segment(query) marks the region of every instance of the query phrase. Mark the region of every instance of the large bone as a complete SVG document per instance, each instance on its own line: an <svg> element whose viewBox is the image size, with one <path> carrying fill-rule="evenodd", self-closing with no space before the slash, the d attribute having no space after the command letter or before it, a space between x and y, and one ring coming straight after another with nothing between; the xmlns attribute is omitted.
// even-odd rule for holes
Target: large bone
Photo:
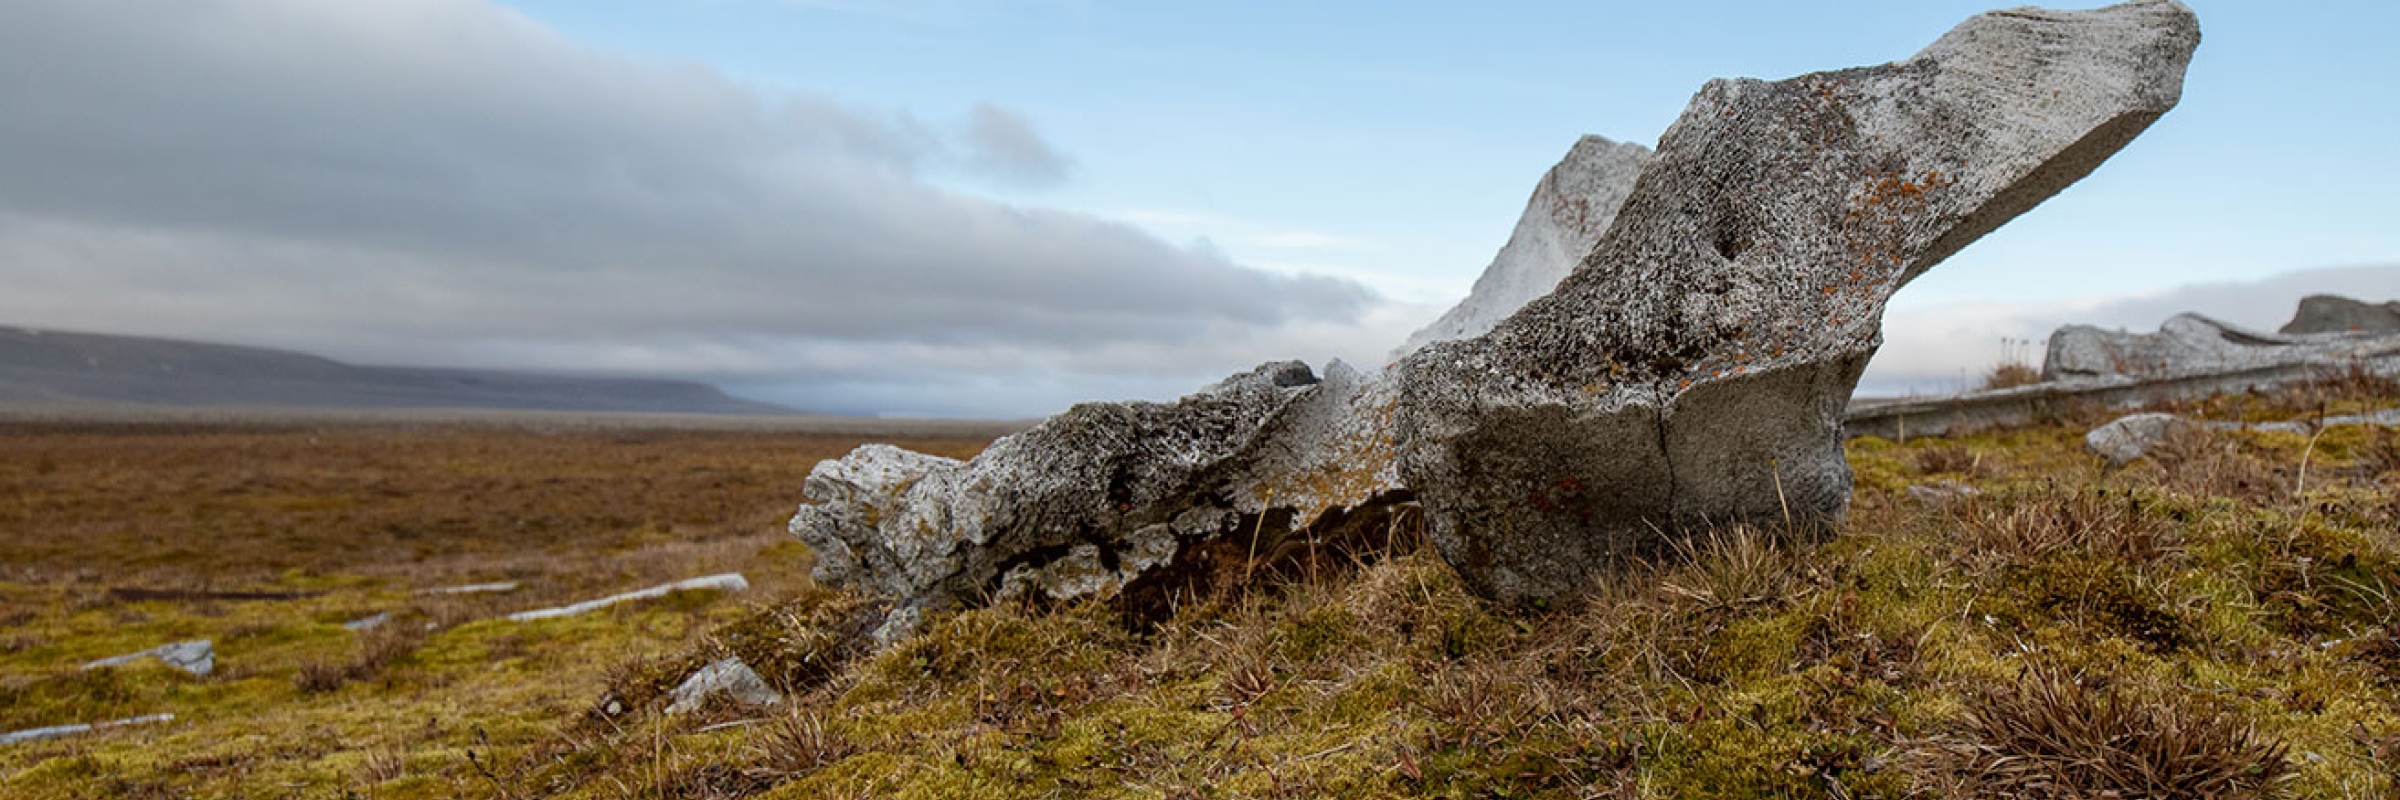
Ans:
<svg viewBox="0 0 2400 800"><path fill-rule="evenodd" d="M1650 153L1649 148L1586 135L1539 181L1508 241L1474 283L1469 296L1411 337L1392 355L1396 361L1429 343L1479 337L1533 300L1553 292L1612 225Z"/></svg>
<svg viewBox="0 0 2400 800"><path fill-rule="evenodd" d="M1717 80L1704 87L1665 135L1614 226L1566 281L1482 338L1429 346L1396 365L1403 477L1428 510L1433 540L1476 589L1506 601L1539 601L1586 591L1607 564L1655 547L1681 527L1741 520L1831 520L1845 513L1852 482L1841 450L1840 419L1861 372L1881 341L1881 314L1892 293L1953 253L2089 173L2175 104L2199 33L2195 16L2178 2L2158 0L2077 12L2018 9L1975 16L1905 62L1779 80Z"/></svg>
<svg viewBox="0 0 2400 800"><path fill-rule="evenodd" d="M964 463L873 445L814 469L791 529L819 553L819 578L897 597L886 636L906 630L921 610L1028 591L1064 598L1119 589L1190 553L1192 544L1231 533L1348 524L1398 501L1421 501L1437 548L1479 592L1515 604L1570 599L1593 589L1623 558L1654 550L1691 526L1746 520L1836 521L1846 510L1851 479L1841 451L1840 414L1880 336L1880 316L1891 293L1944 258L2087 174L2175 104L2199 32L2192 12L2173 0L2144 0L2092 11L2009 10L1973 17L1906 62L1769 81L1711 81L1664 136L1610 225L1562 282L1476 337L1430 343L1378 375L1334 363L1321 380L1297 361L1264 365L1176 403L1083 404Z"/></svg>

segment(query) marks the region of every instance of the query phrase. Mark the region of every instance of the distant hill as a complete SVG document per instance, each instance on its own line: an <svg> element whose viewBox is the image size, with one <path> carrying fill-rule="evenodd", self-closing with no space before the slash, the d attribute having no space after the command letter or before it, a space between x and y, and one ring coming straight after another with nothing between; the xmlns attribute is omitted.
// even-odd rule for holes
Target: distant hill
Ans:
<svg viewBox="0 0 2400 800"><path fill-rule="evenodd" d="M187 341L0 327L0 404L47 405L127 404L185 406L259 406L358 409L411 409L434 408L731 414L785 414L792 409L732 397L710 385L690 381L587 377L481 370L358 366L298 352Z"/></svg>

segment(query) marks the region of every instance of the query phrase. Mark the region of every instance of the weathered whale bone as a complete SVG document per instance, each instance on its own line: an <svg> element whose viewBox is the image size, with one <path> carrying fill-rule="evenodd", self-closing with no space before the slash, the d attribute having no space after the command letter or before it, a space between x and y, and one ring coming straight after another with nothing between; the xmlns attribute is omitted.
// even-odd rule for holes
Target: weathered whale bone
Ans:
<svg viewBox="0 0 2400 800"><path fill-rule="evenodd" d="M1481 336L1529 302L1553 291L1611 226L1651 152L1647 147L1586 135L1539 181L1508 241L1475 282L1467 298L1409 337L1392 355L1395 361L1431 343Z"/></svg>
<svg viewBox="0 0 2400 800"><path fill-rule="evenodd" d="M2043 368L2043 379L2053 381L2118 377L2153 380L2290 365L2369 365L2388 372L2388 363L2400 357L2400 332L2371 330L2294 334L2257 331L2198 314L2187 313L2168 318L2155 333L2132 333L2082 325L2064 326L2053 333L2048 342ZM2297 318L2307 317L2310 306L2303 304Z"/></svg>
<svg viewBox="0 0 2400 800"><path fill-rule="evenodd" d="M2400 301L2389 301L2379 304L2369 303L2338 295L2320 294L2304 297L2299 303L2293 318L2277 331L2282 334L2344 334L2348 335L2400 333Z"/></svg>
<svg viewBox="0 0 2400 800"><path fill-rule="evenodd" d="M2196 18L2177 2L2135 2L2082 13L2018 9L1973 17L1906 62L1767 81L1718 80L1703 88L1661 142L1612 228L1566 281L1481 338L1429 346L1396 365L1402 478L1428 510L1431 537L1473 586L1503 600L1538 601L1586 590L1599 566L1654 546L1682 525L1738 520L1833 519L1845 512L1852 481L1841 450L1840 415L1881 336L1880 317L1891 293L1958 250L2084 176L2174 105L2198 34Z"/></svg>
<svg viewBox="0 0 2400 800"><path fill-rule="evenodd" d="M2021 424L2070 408L2132 408L2230 393L2270 391L2360 373L2390 378L2400 377L2400 310L2400 302L2372 304L2333 295L2313 295L2302 300L2292 321L2275 333L2250 329L2198 314L2180 314L2165 321L2157 332L2137 333L2080 325L2063 326L2049 336L2040 382L1946 396L1857 404L1844 417L1846 435L1896 438L1949 435L1976 429Z"/></svg>
<svg viewBox="0 0 2400 800"><path fill-rule="evenodd" d="M1702 89L1648 160L1612 223L1557 286L1472 338L1431 342L1378 375L1333 363L1321 379L1299 362L1268 363L1174 403L1082 404L963 463L874 445L813 469L791 530L819 553L818 577L898 598L881 636L905 632L923 609L1017 593L1069 597L1123 588L1174 564L1195 543L1230 534L1371 524L1398 503L1420 502L1439 550L1480 593L1513 604L1568 599L1592 589L1621 558L1659 547L1686 526L1741 520L1831 521L1845 512L1851 481L1841 450L1840 415L1880 337L1880 315L1891 293L1944 258L2087 174L2175 104L2199 31L2191 11L2173 0L2143 0L2091 11L2008 10L1973 17L1906 62L1767 81L1717 80Z"/></svg>

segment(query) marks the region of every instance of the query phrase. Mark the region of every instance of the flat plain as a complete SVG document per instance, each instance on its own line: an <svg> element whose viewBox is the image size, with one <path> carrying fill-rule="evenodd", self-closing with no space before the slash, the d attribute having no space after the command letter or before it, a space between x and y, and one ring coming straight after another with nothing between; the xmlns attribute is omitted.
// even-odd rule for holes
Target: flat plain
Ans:
<svg viewBox="0 0 2400 800"><path fill-rule="evenodd" d="M1608 797L2391 797L2400 787L2400 432L2374 426L2193 432L2117 469L2084 450L2081 435L2107 415L2069 414L2032 425L1948 439L1850 440L1858 495L1838 531L1706 530L1655 562L1628 565L1613 591L1581 607L1518 615L1476 599L1407 524L1371 541L1230 541L1218 549L1246 556L1148 603L1011 604L934 616L923 634L878 652L859 641L868 600L811 584L807 551L782 531L809 467L881 434L408 420L27 421L0 423L0 731L173 713L174 720L0 748L0 795L11 798ZM2226 397L2167 409L2217 421L2305 420L2400 404L2400 386L2356 376L2278 395ZM763 710L719 701L682 715L664 713L664 693L698 665L739 655L787 698ZM747 593L690 592L565 619L510 623L504 615L729 570L749 577ZM197 637L215 642L216 671L195 677L153 662L83 671L92 660ZM963 458L989 441L985 435L898 439L900 445ZM425 589L505 581L510 593L420 595ZM385 612L389 621L365 632L343 626Z"/></svg>
<svg viewBox="0 0 2400 800"><path fill-rule="evenodd" d="M635 429L639 417L528 426L521 417L302 416L297 424L249 414L198 421L64 420L0 422L0 732L171 713L173 723L0 748L0 796L339 796L340 787L387 785L374 796L448 796L488 792L467 753L484 763L554 741L558 723L575 718L602 695L610 669L687 650L715 624L799 590L809 556L782 531L809 467L861 443L861 436L750 424L724 429ZM707 591L555 622L511 623L500 616L717 572L744 572L754 589L733 597ZM178 640L212 639L218 654L215 673L192 677L152 661L120 669L80 671L85 662ZM963 456L976 452L988 438L904 438L911 448ZM419 595L423 590L499 581L521 586L504 594ZM391 622L360 634L342 624L390 612Z"/></svg>

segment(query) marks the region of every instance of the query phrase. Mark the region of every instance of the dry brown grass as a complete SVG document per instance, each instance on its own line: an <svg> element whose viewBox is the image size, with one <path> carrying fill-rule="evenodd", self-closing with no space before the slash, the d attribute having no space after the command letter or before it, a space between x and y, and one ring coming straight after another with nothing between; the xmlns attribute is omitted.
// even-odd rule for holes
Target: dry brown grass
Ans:
<svg viewBox="0 0 2400 800"><path fill-rule="evenodd" d="M342 796L386 798L1069 797L1123 792L1151 796L1767 797L2244 796L2279 786L2300 797L2391 797L2390 757L2400 752L2400 656L2387 631L2400 614L2400 539L2390 532L2400 486L2370 469L2374 442L2356 430L2318 442L2305 499L2290 490L2303 445L2289 434L2228 436L2106 472L2080 446L2081 429L2052 426L1917 443L1852 442L1860 495L1839 530L1789 537L1770 527L1697 530L1580 607L1527 616L1479 600L1421 540L1415 514L1393 515L1347 539L1269 541L1252 566L1250 541L1228 536L1205 574L1181 576L1134 615L1102 602L1024 604L936 614L922 635L879 653L857 645L871 601L809 585L805 554L780 531L808 459L840 453L843 441L797 456L727 435L588 433L571 442L509 432L383 431L338 435L341 470L375 469L377 448L406 452L407 492L473 492L473 498L368 498L338 512L284 509L349 479L298 465L248 469L285 484L235 485L226 554L248 577L207 582L201 547L138 574L0 556L4 607L32 609L23 655L0 658L0 715L15 707L194 711L187 723L39 749L0 750L11 790L44 799L149 791L160 796ZM82 673L42 649L119 629L143 614L226 638L226 677L189 682L167 671ZM757 588L740 596L684 597L531 627L475 619L723 568L749 572ZM786 693L782 707L661 714L661 693L700 662L738 654ZM287 452L315 432L199 431L215 451L155 430L118 433L125 455L173 463L183 504L207 502L208 459L232 460L246 436ZM280 536L385 537L344 520L453 511L464 520L416 534L439 546L407 566L380 550L276 552ZM336 625L387 608L398 625L441 628L414 650L357 640ZM1939 508L1906 500L1906 485L1937 471L1983 491ZM410 596L409 587L519 577L528 587L513 595ZM56 457L45 471L0 462L5 479L100 472ZM127 584L187 593L131 604L107 590ZM240 600L197 591L320 592L314 599ZM120 514L203 530L173 514L120 502ZM135 543L84 521L110 559ZM278 522L297 513L340 524L298 531ZM481 458L467 479L442 472Z"/></svg>
<svg viewBox="0 0 2400 800"><path fill-rule="evenodd" d="M75 581L156 590L217 591L273 587L288 570L379 575L420 587L548 573L550 560L662 547L687 549L778 530L800 499L800 481L814 465L863 443L856 437L787 432L621 431L558 433L483 427L214 427L128 424L0 423L0 573L27 582ZM983 440L919 440L899 444L939 455L972 455ZM632 577L607 568L592 576L595 587Z"/></svg>
<svg viewBox="0 0 2400 800"><path fill-rule="evenodd" d="M1983 377L1978 388L1985 391L2011 388L2039 383L2043 380L2040 371L2033 364L2030 356L2036 344L2032 340L2003 338L2001 342L2001 355L1999 360Z"/></svg>
<svg viewBox="0 0 2400 800"><path fill-rule="evenodd" d="M1985 375L1979 388L1983 390L1994 390L2012 388L2040 383L2042 379L2039 370L2031 365L2021 361L2012 361L1996 365Z"/></svg>
<svg viewBox="0 0 2400 800"><path fill-rule="evenodd" d="M779 431L532 430L486 426L71 424L0 422L0 731L171 712L174 723L0 751L0 797L337 796L346 781L366 797L537 797L554 793L524 774L573 729L578 712L607 691L610 664L653 660L671 669L733 649L782 683L818 680L845 661L854 635L826 617L777 618L816 593L805 578L808 555L783 529L811 466L863 443L859 437ZM496 617L724 570L748 574L751 593L687 593L555 623L514 626ZM217 674L197 680L160 666L79 672L79 661L187 638L213 638L220 650ZM724 796L757 792L758 779L699 764L643 784L648 796ZM984 440L944 439L899 442L928 452L968 457ZM420 589L510 580L522 588L501 594L423 594ZM384 612L386 623L355 634L340 626ZM839 617L846 598L809 605ZM638 758L630 748L607 763Z"/></svg>
<svg viewBox="0 0 2400 800"><path fill-rule="evenodd" d="M1918 471L1928 475L1943 474L1952 474L1971 478L1984 476L1985 472L1982 455L1962 445L1949 444L1924 448L1916 451L1912 457L1912 464Z"/></svg>
<svg viewBox="0 0 2400 800"><path fill-rule="evenodd" d="M1702 531L1688 538L1674 540L1673 545L1679 562L1661 582L1663 592L1696 602L1706 609L1736 609L1748 606L1786 602L1801 589L1791 554L1776 535L1752 526L1740 525Z"/></svg>
<svg viewBox="0 0 2400 800"><path fill-rule="evenodd" d="M305 693L320 694L334 691L351 682L370 680L394 662L415 652L427 637L425 628L420 625L388 622L362 633L355 653L346 660L313 662L303 665L294 677L295 686Z"/></svg>
<svg viewBox="0 0 2400 800"><path fill-rule="evenodd" d="M2141 698L2097 679L2034 666L2014 685L1979 694L1966 721L1974 740L1967 748L1968 768L1987 790L1998 790L2010 796L2051 800L2168 800L2173 799L2234 800L2264 796L2291 771L2286 745L2259 734L2252 724L2191 697Z"/></svg>
<svg viewBox="0 0 2400 800"><path fill-rule="evenodd" d="M2047 486L2001 502L1970 502L1957 513L1962 543L1970 552L1989 557L2000 563L2025 564L2062 552L2077 552L2141 565L2159 559L2179 545L2174 531L2143 513L2140 498L2130 493L2101 490L2065 491Z"/></svg>
<svg viewBox="0 0 2400 800"><path fill-rule="evenodd" d="M2152 449L2138 469L2154 470L2156 484L2181 494L2232 497L2264 505L2286 498L2296 488L2298 464L2259 453L2234 434L2206 429L2186 428L2171 431L2165 441Z"/></svg>
<svg viewBox="0 0 2400 800"><path fill-rule="evenodd" d="M827 726L822 712L793 702L770 717L763 728L750 738L745 754L751 774L767 778L786 779L804 776L856 753L858 749Z"/></svg>

